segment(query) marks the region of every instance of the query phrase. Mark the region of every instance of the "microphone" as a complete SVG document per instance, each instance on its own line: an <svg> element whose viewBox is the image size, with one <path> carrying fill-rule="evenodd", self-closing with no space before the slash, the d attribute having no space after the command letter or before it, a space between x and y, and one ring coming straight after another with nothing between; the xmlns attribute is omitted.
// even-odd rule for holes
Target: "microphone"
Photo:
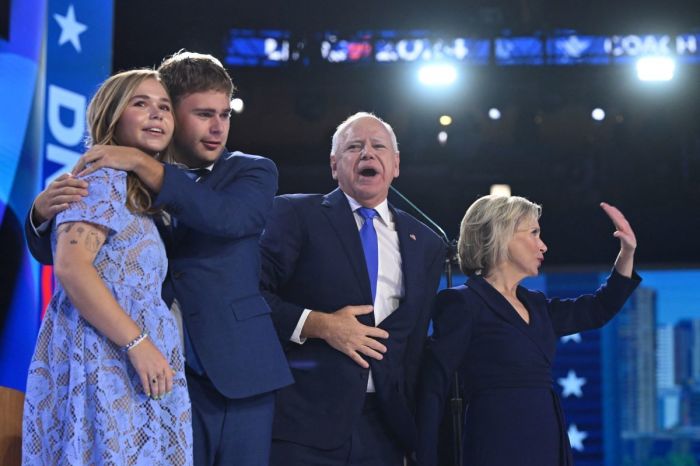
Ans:
<svg viewBox="0 0 700 466"><path fill-rule="evenodd" d="M392 184L388 188L417 213L421 219L431 226L434 231L438 234L447 248L446 264L447 286L452 288L452 279L451 266L458 263L457 254L457 240L450 240L443 228L442 228L415 204L411 201L397 189Z"/></svg>
<svg viewBox="0 0 700 466"><path fill-rule="evenodd" d="M453 374L452 397L450 400L450 406L452 421L452 453L454 466L463 466L462 425L463 400L461 394L458 370ZM426 214L405 196L390 184L390 190L394 193L416 212L419 216L435 230L447 247L447 252L445 260L445 267L447 286L452 288L452 265L458 263L457 252L457 240L450 240L442 228Z"/></svg>

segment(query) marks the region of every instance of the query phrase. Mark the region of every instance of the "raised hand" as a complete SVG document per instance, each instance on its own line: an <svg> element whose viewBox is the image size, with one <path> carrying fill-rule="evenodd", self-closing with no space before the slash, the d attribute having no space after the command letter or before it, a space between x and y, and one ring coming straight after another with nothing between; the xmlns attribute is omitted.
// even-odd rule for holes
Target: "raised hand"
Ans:
<svg viewBox="0 0 700 466"><path fill-rule="evenodd" d="M637 242L635 234L629 223L619 209L602 201L600 205L605 212L614 224L616 230L612 235L620 240L620 252L615 262L615 268L622 276L630 277L632 273L634 253L637 246Z"/></svg>
<svg viewBox="0 0 700 466"><path fill-rule="evenodd" d="M621 248L633 251L637 248L637 243L635 234L629 223L619 209L609 204L602 202L600 205L601 207L612 221L616 229L613 236L619 239L621 244Z"/></svg>

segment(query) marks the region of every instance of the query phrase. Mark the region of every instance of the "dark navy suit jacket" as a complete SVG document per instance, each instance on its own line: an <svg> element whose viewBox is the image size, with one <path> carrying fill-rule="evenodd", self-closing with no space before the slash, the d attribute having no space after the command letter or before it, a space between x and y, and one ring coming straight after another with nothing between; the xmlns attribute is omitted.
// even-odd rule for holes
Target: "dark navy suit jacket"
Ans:
<svg viewBox="0 0 700 466"><path fill-rule="evenodd" d="M154 201L176 219L176 229L157 222L166 247L169 265L167 277L163 285L163 299L169 307L175 298L180 304L184 324L206 374L219 392L228 398L244 398L278 389L293 382L287 363L270 318L270 309L259 291L260 255L258 241L272 207L272 200L277 188L277 171L273 162L266 158L235 152L222 154L215 164L210 175L200 183L194 183L177 167L166 165L162 189ZM52 260L48 235L39 239L32 233L28 217L26 224L28 242L33 256L43 263L50 264Z"/></svg>
<svg viewBox="0 0 700 466"><path fill-rule="evenodd" d="M261 240L263 262L261 280L263 292L273 311L273 319L297 383L278 391L272 437L322 449L338 447L349 438L363 408L369 371L360 367L346 355L336 350L321 339L309 339L302 345L291 342L290 338L304 309L333 313L346 305L372 305L370 285L362 247L356 223L345 195L338 189L329 194L288 195L276 197L274 209ZM431 307L445 255L443 243L430 229L409 215L390 206L398 233L405 294L398 308L378 326L389 332L389 339L382 342L388 347L382 361L367 358L370 364L382 414L391 431L409 452L416 443L416 431L413 416L414 391L421 354L427 331ZM374 324L372 315L359 319L370 326Z"/></svg>
<svg viewBox="0 0 700 466"><path fill-rule="evenodd" d="M438 430L454 372L458 370L464 385L464 397L468 404L464 424L464 465L493 466L509 465L560 466L572 464L571 453L565 422L558 395L553 388L552 369L558 337L601 327L619 311L641 280L637 274L627 279L614 270L607 281L595 293L580 296L575 299L549 299L542 293L518 286L517 295L530 314L529 325L520 317L507 300L482 277L471 277L466 285L440 291L436 303L433 335L429 340L421 372L418 404L419 458L421 466L437 465Z"/></svg>

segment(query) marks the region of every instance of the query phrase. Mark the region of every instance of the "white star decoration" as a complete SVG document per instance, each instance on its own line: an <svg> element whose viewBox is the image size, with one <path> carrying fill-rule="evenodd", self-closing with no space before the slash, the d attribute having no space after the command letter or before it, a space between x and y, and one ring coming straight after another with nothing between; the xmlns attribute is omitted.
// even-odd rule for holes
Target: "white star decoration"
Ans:
<svg viewBox="0 0 700 466"><path fill-rule="evenodd" d="M577 377L575 371L569 370L566 378L559 378L558 382L562 387L562 396L567 397L573 394L579 398L583 396L583 393L581 388L586 382L586 378L581 377Z"/></svg>
<svg viewBox="0 0 700 466"><path fill-rule="evenodd" d="M561 342L564 343L569 342L567 341L572 341L576 343L580 343L581 341L581 337L580 333L574 333L576 334L568 335L561 337Z"/></svg>
<svg viewBox="0 0 700 466"><path fill-rule="evenodd" d="M54 14L53 16L61 28L61 34L59 38L59 46L69 41L74 47L77 52L81 52L80 34L81 34L87 30L87 26L83 23L79 23L76 19L73 5L71 4L68 8L66 15L62 16L58 14Z"/></svg>
<svg viewBox="0 0 700 466"><path fill-rule="evenodd" d="M584 451L583 441L588 437L588 433L584 431L579 431L575 424L570 424L568 431L568 435L571 447L579 451Z"/></svg>
<svg viewBox="0 0 700 466"><path fill-rule="evenodd" d="M589 47L591 41L580 40L577 36L573 35L561 43L561 48L565 51L567 55L577 58L581 56L584 51Z"/></svg>

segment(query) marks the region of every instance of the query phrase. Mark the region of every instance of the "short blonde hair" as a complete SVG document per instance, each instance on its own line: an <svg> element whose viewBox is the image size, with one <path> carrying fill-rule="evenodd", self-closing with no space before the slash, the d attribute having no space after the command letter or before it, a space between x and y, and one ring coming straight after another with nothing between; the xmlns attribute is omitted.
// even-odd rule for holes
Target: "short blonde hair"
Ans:
<svg viewBox="0 0 700 466"><path fill-rule="evenodd" d="M89 132L87 142L88 148L95 144L104 145L119 145L119 141L115 140L116 127L130 100L138 86L146 80L151 79L161 82L159 73L151 69L136 69L118 73L107 79L100 87L90 102L87 109L87 123ZM126 204L130 211L137 213L144 213L153 214L159 210L152 208L152 202L150 192L136 175L130 172L127 176L127 199Z"/></svg>
<svg viewBox="0 0 700 466"><path fill-rule="evenodd" d="M458 255L460 268L467 276L480 275L487 276L495 266L508 258L508 245L519 224L524 220L531 218L539 219L541 212L541 206L519 196L486 195L478 199L467 209L460 226L460 236L458 242Z"/></svg>

